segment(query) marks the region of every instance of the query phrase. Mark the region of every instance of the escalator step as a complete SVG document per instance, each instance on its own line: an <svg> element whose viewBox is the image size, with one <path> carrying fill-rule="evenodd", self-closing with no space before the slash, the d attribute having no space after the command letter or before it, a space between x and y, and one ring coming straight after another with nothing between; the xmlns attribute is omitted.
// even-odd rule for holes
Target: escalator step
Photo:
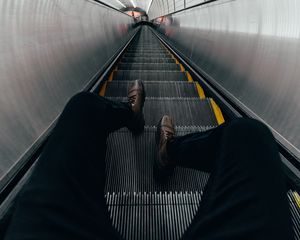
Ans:
<svg viewBox="0 0 300 240"><path fill-rule="evenodd" d="M146 98L144 109L144 113L145 117L146 125L152 126L156 126L160 118L164 115L169 115L173 117L174 121L177 126L199 126L210 127L218 125L213 111L211 106L210 99L201 100L198 98ZM119 101L126 101L126 98L120 98L112 97L111 99Z"/></svg>
<svg viewBox="0 0 300 240"><path fill-rule="evenodd" d="M126 80L134 80L139 79L143 81L187 81L187 78L185 72L175 71L135 71L123 70L119 70L114 73L113 78L115 80L121 80L119 81Z"/></svg>
<svg viewBox="0 0 300 240"><path fill-rule="evenodd" d="M121 59L121 63L175 63L175 59L169 58L155 58L139 57L126 57Z"/></svg>
<svg viewBox="0 0 300 240"><path fill-rule="evenodd" d="M160 49L164 48L165 49L159 42L155 42L155 43L144 45L146 44L133 44L127 48L130 48L128 49L132 48L136 49L136 48L140 49L147 48L156 48Z"/></svg>
<svg viewBox="0 0 300 240"><path fill-rule="evenodd" d="M150 57L148 56L152 57L163 58L167 57L171 57L172 56L168 53L167 52L163 53L159 52L161 53L153 53L149 54L141 53L125 53L124 56L127 57Z"/></svg>
<svg viewBox="0 0 300 240"><path fill-rule="evenodd" d="M162 82L155 81L151 82L144 82L145 89L147 97L198 97L198 93L196 88L195 83L181 82L177 81L169 82ZM105 96L110 97L126 97L128 90L132 83L132 81L113 81L108 84L106 90Z"/></svg>
<svg viewBox="0 0 300 240"><path fill-rule="evenodd" d="M129 240L133 239L154 240L163 240L167 239L178 240L182 238L185 232L194 218L199 208L201 200L202 193L196 192L167 192L161 193L106 193L106 200L112 223L123 239Z"/></svg>
<svg viewBox="0 0 300 240"><path fill-rule="evenodd" d="M132 46L126 49L129 51L163 51L161 50L165 51L166 49L161 46L157 45L153 46L155 45L151 46L146 46L142 47L136 46Z"/></svg>
<svg viewBox="0 0 300 240"><path fill-rule="evenodd" d="M167 53L166 49L162 49L164 48L160 49L129 49L125 52L130 53Z"/></svg>
<svg viewBox="0 0 300 240"><path fill-rule="evenodd" d="M105 188L107 204L113 224L124 239L180 239L193 219L199 207L203 190L209 178L209 174L195 170L183 168L175 168L174 173L166 184L160 184L153 180L153 162L157 155L155 137L156 127L146 127L143 134L135 137L125 128L111 134L108 139L108 146L106 154L106 184ZM209 128L192 126L190 127L176 127L176 133L178 137L189 133L208 130Z"/></svg>
<svg viewBox="0 0 300 240"><path fill-rule="evenodd" d="M150 63L146 64L140 63L135 64L127 63L119 63L118 65L118 69L123 70L166 70L178 70L178 71L180 70L180 66L178 64L166 63L159 63L161 64L155 63Z"/></svg>
<svg viewBox="0 0 300 240"><path fill-rule="evenodd" d="M157 152L155 138L156 127L145 127L143 134L133 137L131 133L125 128L112 133L107 140L106 165L107 169L107 174L105 190L107 192L140 192L179 191L202 191L208 179L208 174L200 171L184 168L175 168L174 173L166 184L158 184L153 177L153 161L157 156ZM203 127L191 126L189 127L176 127L176 135L179 136L194 132L202 132L211 128L209 127Z"/></svg>

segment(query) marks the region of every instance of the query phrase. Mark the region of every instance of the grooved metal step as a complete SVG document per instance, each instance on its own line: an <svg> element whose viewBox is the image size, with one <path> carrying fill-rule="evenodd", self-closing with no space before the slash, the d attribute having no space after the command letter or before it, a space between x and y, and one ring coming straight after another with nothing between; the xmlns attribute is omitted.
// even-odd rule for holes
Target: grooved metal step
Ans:
<svg viewBox="0 0 300 240"><path fill-rule="evenodd" d="M157 43L157 45L147 46L132 46L126 49L129 51L137 51L135 50L140 51L138 50L145 51L164 51L167 49L163 47L158 45Z"/></svg>
<svg viewBox="0 0 300 240"><path fill-rule="evenodd" d="M199 207L203 190L207 182L209 175L203 172L191 169L175 168L174 174L170 178L168 182L162 185L156 182L153 177L153 163L157 156L157 152L155 140L156 124L163 115L167 114L172 116L176 125L176 132L178 136L194 132L205 131L218 125L209 100L200 100L194 83L189 83L185 72L179 71L180 67L147 28L143 28L134 42L127 50L113 75L113 81L108 83L106 89L106 97L120 101L126 101L127 92L132 80L141 79L144 83L147 96L144 107L144 112L146 124L145 131L139 136L134 136L125 128L111 134L107 140L106 163L106 184L105 188L108 207L113 224L124 239L180 239L193 219Z"/></svg>
<svg viewBox="0 0 300 240"><path fill-rule="evenodd" d="M137 193L106 193L106 199L108 208L113 225L120 234L123 239L128 239L160 240L167 239L174 240L181 239L199 209L202 193L196 192L178 192L140 193L142 192Z"/></svg>
<svg viewBox="0 0 300 240"><path fill-rule="evenodd" d="M144 108L144 112L146 125L152 126L156 126L160 118L164 115L169 115L173 118L175 125L180 126L204 126L209 127L214 126L218 126L214 113L212 109L211 104L209 99L200 100L199 98L146 98ZM120 101L126 101L126 98L121 98L113 97L109 99Z"/></svg>
<svg viewBox="0 0 300 240"><path fill-rule="evenodd" d="M150 63L146 64L140 63L133 64L129 63L119 63L118 65L118 69L123 70L159 70L157 71L163 70L167 71L171 70L178 71L180 70L180 66L178 64L166 63L159 63L161 64L155 63Z"/></svg>
<svg viewBox="0 0 300 240"><path fill-rule="evenodd" d="M121 63L174 63L175 65L175 59L171 58L153 58L147 57L149 58L143 57L125 57L121 59Z"/></svg>
<svg viewBox="0 0 300 240"><path fill-rule="evenodd" d="M128 53L167 53L166 49L162 49L164 48L160 49L129 49L125 52Z"/></svg>
<svg viewBox="0 0 300 240"><path fill-rule="evenodd" d="M124 56L127 57L155 57L160 58L171 57L171 54L167 53L168 52L164 53L160 52L161 53L151 53L151 56L150 53L146 54L147 53L125 53Z"/></svg>
<svg viewBox="0 0 300 240"><path fill-rule="evenodd" d="M198 93L196 88L195 83L183 82L176 81L168 82L150 81L148 82L144 82L145 91L147 97L198 97ZM105 96L108 97L127 97L128 90L132 84L132 81L113 81L108 83Z"/></svg>
<svg viewBox="0 0 300 240"><path fill-rule="evenodd" d="M114 226L124 239L180 239L193 219L199 207L203 190L209 177L209 174L196 170L180 168L175 168L174 173L166 184L159 184L153 178L153 162L157 156L157 152L155 138L156 127L145 127L145 131L142 135L133 137L131 133L126 129L122 129L109 135L107 143L108 146L106 154L106 184L105 188L107 203L111 218ZM178 137L189 133L208 130L208 127L191 126L189 127L176 127L176 133Z"/></svg>
<svg viewBox="0 0 300 240"><path fill-rule="evenodd" d="M180 168L175 168L174 174L166 184L162 185L154 181L153 174L153 162L157 156L157 152L155 140L156 127L152 127L146 126L143 135L133 137L131 133L126 129L124 128L111 134L110 135L107 141L106 164L106 170L107 174L105 192L158 192L171 191L175 192L186 191L202 191L208 179L208 174L197 170ZM210 129L212 127L196 126L190 126L188 127L176 127L176 135L179 136L189 133L203 131Z"/></svg>
<svg viewBox="0 0 300 240"><path fill-rule="evenodd" d="M175 71L150 71L152 70L145 71L147 70L141 71L117 70L119 71L114 72L113 79L116 80L134 80L139 79L143 81L187 81L187 77L185 72Z"/></svg>

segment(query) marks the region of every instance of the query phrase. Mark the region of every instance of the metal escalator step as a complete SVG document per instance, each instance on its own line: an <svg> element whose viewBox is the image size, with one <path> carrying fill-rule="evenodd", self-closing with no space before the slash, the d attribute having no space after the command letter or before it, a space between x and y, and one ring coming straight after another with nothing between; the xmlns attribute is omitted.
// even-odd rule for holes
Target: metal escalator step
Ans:
<svg viewBox="0 0 300 240"><path fill-rule="evenodd" d="M203 190L209 178L209 174L196 170L180 168L175 168L174 174L172 175L167 184L160 184L154 181L153 176L153 162L157 155L155 139L156 127L145 127L144 133L139 136L133 137L131 133L125 128L110 134L107 142L106 163L106 184L105 188L107 204L113 224L124 239L180 239L193 219L199 207ZM192 126L190 127L177 127L176 132L178 136L184 135L190 133L208 130L210 128L202 127Z"/></svg>
<svg viewBox="0 0 300 240"><path fill-rule="evenodd" d="M129 45L129 48L163 48L162 44L159 42L154 42L150 44L142 44L139 42L135 42L137 43L133 43L130 47Z"/></svg>
<svg viewBox="0 0 300 240"><path fill-rule="evenodd" d="M208 179L208 174L197 170L182 168L175 168L174 174L170 178L168 183L162 185L156 182L153 177L153 162L157 156L157 152L155 138L156 127L145 127L144 133L138 136L133 137L131 133L125 128L117 131L109 135L107 142L106 163L106 179L105 192L115 193L120 192L158 192L171 191L175 192L186 191L197 191L199 192L203 190ZM212 127L191 126L189 127L176 127L176 135L181 136L189 133L205 131Z"/></svg>
<svg viewBox="0 0 300 240"><path fill-rule="evenodd" d="M159 58L135 57L125 57L121 59L121 63L174 63L175 65L175 59L171 58Z"/></svg>
<svg viewBox="0 0 300 240"><path fill-rule="evenodd" d="M136 53L141 52L151 52L159 54L159 53L164 54L162 53L167 53L169 52L165 50L167 49L161 49L152 51L152 50L136 49L128 49L127 48L126 53L133 53L138 52Z"/></svg>
<svg viewBox="0 0 300 240"><path fill-rule="evenodd" d="M148 53L147 54L145 53L127 53L125 52L124 56L127 57L155 57L159 58L170 57L172 56L168 53L167 52L163 53L150 53L152 54Z"/></svg>
<svg viewBox="0 0 300 240"><path fill-rule="evenodd" d="M178 64L166 63L159 63L161 64L155 63L150 63L146 64L140 63L133 64L129 63L119 63L117 67L121 70L176 70L180 71L180 67Z"/></svg>
<svg viewBox="0 0 300 240"><path fill-rule="evenodd" d="M206 99L202 100L198 98L146 98L144 109L144 113L145 117L146 125L152 126L156 126L160 118L164 115L169 115L173 117L174 121L177 126L194 126L192 125L209 127L212 126L218 126L217 121L214 113L212 109L210 99ZM109 99L120 101L127 101L127 98L122 98L112 97Z"/></svg>
<svg viewBox="0 0 300 240"><path fill-rule="evenodd" d="M158 45L156 46L150 46L144 47L134 46L127 48L127 51L163 51L161 50L165 51L166 49L160 45L160 46Z"/></svg>
<svg viewBox="0 0 300 240"><path fill-rule="evenodd" d="M175 71L150 71L152 70L145 71L147 70L141 71L117 70L119 71L114 72L113 77L114 80L120 80L118 81L127 80L134 80L139 79L143 81L187 81L187 77L185 72Z"/></svg>
<svg viewBox="0 0 300 240"><path fill-rule="evenodd" d="M145 53L143 52L148 53L163 53L167 52L166 49L160 48L162 49L157 49L158 48L154 49L126 49L128 50L125 52L129 53Z"/></svg>
<svg viewBox="0 0 300 240"><path fill-rule="evenodd" d="M175 192L143 193L106 193L106 200L112 223L123 239L163 240L167 239L172 240L180 240L194 218L200 205L202 194L198 192L189 192L179 193Z"/></svg>
<svg viewBox="0 0 300 240"><path fill-rule="evenodd" d="M176 81L168 82L150 81L148 82L144 82L145 89L147 97L198 97L198 93L196 88L195 83L183 82ZM132 81L113 81L108 84L106 88L106 92L105 96L110 97L126 97L128 90L132 83Z"/></svg>

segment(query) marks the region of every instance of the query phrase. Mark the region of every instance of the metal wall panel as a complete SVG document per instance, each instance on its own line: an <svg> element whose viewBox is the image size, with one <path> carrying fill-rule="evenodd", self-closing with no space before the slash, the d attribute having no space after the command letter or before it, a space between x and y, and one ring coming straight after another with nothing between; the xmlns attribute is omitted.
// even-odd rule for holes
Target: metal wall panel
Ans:
<svg viewBox="0 0 300 240"><path fill-rule="evenodd" d="M31 145L60 113L69 98L84 87L102 67L132 35L132 28L133 20L126 15L92 1L84 0L0 0L0 144L0 179L16 161Z"/></svg>
<svg viewBox="0 0 300 240"><path fill-rule="evenodd" d="M154 19L168 14L177 11L203 3L208 1L210 0L153 0L149 9L148 13L149 19Z"/></svg>
<svg viewBox="0 0 300 240"><path fill-rule="evenodd" d="M261 118L282 136L298 149L293 150L299 157L300 141L300 17L299 13L300 2L296 0L281 1L277 0L238 0L234 1L220 0L161 18L156 21L159 30L168 39L170 43L187 57L200 69L208 74L213 80Z"/></svg>

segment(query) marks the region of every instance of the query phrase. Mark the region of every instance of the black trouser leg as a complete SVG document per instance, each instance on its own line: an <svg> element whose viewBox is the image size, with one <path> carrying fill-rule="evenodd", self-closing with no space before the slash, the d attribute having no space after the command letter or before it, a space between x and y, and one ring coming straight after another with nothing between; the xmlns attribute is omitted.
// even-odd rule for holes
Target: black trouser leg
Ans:
<svg viewBox="0 0 300 240"><path fill-rule="evenodd" d="M109 133L124 126L132 116L132 110L125 104L113 102L90 93L80 93L71 99L64 110L47 144L29 181L24 188L19 197L14 215L5 239L47 239L51 240L58 239L112 239L114 234L112 229L104 199L105 167L106 140Z"/></svg>
<svg viewBox="0 0 300 240"><path fill-rule="evenodd" d="M239 119L204 133L198 133L176 138L168 144L168 152L179 166L211 172L209 180L204 193L200 208L192 224L184 236L185 239L223 239L281 239L293 239L293 234L286 192L285 182L281 162L273 135L266 126L256 120Z"/></svg>

